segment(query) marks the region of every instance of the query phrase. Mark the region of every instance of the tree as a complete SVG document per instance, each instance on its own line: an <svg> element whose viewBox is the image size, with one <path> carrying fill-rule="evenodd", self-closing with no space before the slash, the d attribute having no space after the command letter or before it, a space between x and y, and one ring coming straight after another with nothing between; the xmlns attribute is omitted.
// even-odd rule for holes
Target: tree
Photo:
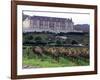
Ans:
<svg viewBox="0 0 100 80"><path fill-rule="evenodd" d="M74 44L78 44L79 43L75 40L72 40L71 44L74 45Z"/></svg>
<svg viewBox="0 0 100 80"><path fill-rule="evenodd" d="M59 40L57 40L56 43L57 45L61 45L63 43Z"/></svg>
<svg viewBox="0 0 100 80"><path fill-rule="evenodd" d="M39 36L35 37L35 39L36 42L41 42L42 40L43 39Z"/></svg>
<svg viewBox="0 0 100 80"><path fill-rule="evenodd" d="M65 40L65 44L71 44L71 42L72 40L68 38L68 39Z"/></svg>
<svg viewBox="0 0 100 80"><path fill-rule="evenodd" d="M32 40L33 38L33 36L32 35L28 35L27 39L28 37L28 40Z"/></svg>
<svg viewBox="0 0 100 80"><path fill-rule="evenodd" d="M33 40L33 36L30 34L24 34L23 37L23 43L29 42Z"/></svg>

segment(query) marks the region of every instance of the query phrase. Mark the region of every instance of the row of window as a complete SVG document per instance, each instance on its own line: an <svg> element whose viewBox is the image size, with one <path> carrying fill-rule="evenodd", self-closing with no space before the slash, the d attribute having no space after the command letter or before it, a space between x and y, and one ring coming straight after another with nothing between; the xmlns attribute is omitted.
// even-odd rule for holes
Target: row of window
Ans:
<svg viewBox="0 0 100 80"><path fill-rule="evenodd" d="M64 28L68 26L71 26L73 24L71 23L65 22L67 23L63 22L52 22L46 21L42 21L36 20L38 21L32 20L31 19L31 24L34 26L40 27L41 26L46 27L44 26L49 27L60 27Z"/></svg>

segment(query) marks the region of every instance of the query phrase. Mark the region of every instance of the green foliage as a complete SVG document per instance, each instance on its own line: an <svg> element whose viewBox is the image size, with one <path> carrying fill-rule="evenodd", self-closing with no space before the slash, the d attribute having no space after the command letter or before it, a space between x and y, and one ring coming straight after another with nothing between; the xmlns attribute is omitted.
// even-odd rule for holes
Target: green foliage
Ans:
<svg viewBox="0 0 100 80"><path fill-rule="evenodd" d="M72 44L72 40L75 40L76 41L75 43L78 42L79 44L82 44L86 46L89 45L89 34L88 33L86 33L82 35L66 34L65 32L62 36L67 37L67 39L66 40L60 39L60 41L57 41L56 36L59 36L59 34L61 34L60 32L59 34L55 34L54 33L52 34L52 33L43 33L43 32L42 33L26 33L26 34L23 34L23 44L24 42L30 42L31 41L31 42L45 42L45 43L48 43L49 46L49 43L51 44L50 42L57 43L57 44ZM48 43L49 42L49 43Z"/></svg>
<svg viewBox="0 0 100 80"><path fill-rule="evenodd" d="M63 52L66 52L64 51L65 49L64 48L60 48L58 49L61 53L57 53L57 54L61 54L59 57L59 62L54 58L52 58L52 53L50 53L51 51L55 49L55 47L51 48L44 47L43 49L44 49L43 53L41 53L45 55L44 56L38 57L38 55L32 51L33 47L31 46L24 46L23 53L23 65L26 65L36 67L59 67L74 66L84 66L89 65L89 58L79 57L65 56L60 56L63 55ZM77 50L83 51L87 51L87 48L72 48L68 47L70 48L66 48L67 52L69 50L73 52L74 51L79 51Z"/></svg>
<svg viewBox="0 0 100 80"><path fill-rule="evenodd" d="M50 57L46 57L48 58L40 58L42 59L34 58L30 59L26 58L23 58L23 65L26 65L36 67L41 67L39 68L44 67L42 68L47 67L61 67L74 66L82 66L86 65L84 66L89 65L89 62L85 62L84 60L80 59L76 60L78 59L66 58L60 57L59 63L55 60ZM74 60L74 61L73 62L73 60Z"/></svg>
<svg viewBox="0 0 100 80"><path fill-rule="evenodd" d="M71 44L71 41L73 41L69 38L65 40L66 43L64 44Z"/></svg>
<svg viewBox="0 0 100 80"><path fill-rule="evenodd" d="M35 39L36 42L41 42L42 40L43 39L39 36L35 37Z"/></svg>
<svg viewBox="0 0 100 80"><path fill-rule="evenodd" d="M89 55L89 50L88 46L85 45L89 45L89 34L77 35L72 34L60 33L62 34L46 33L47 32L40 33L34 32L36 33L29 33L23 34L23 42L30 42L33 44L31 45L25 46L23 43L23 65L27 65L35 67L55 67L72 66L76 66L89 65L89 57L86 55ZM36 54L37 53L33 51L34 47L34 46L39 46L42 50L42 54L45 55L40 57ZM64 47L63 45L66 45L69 44L67 45L71 44L69 45L76 44L82 44L86 46L82 47ZM60 36L59 35L67 37L67 39L62 39L56 38L56 36ZM59 57L56 57L59 59L59 63L55 58L51 58L56 56L55 55L59 55ZM61 47L59 46L59 47L55 45L60 45L61 45ZM42 45L37 45L37 43L41 44ZM42 44L46 44L45 46ZM53 47L50 47L51 46Z"/></svg>
<svg viewBox="0 0 100 80"><path fill-rule="evenodd" d="M33 40L34 39L32 35L33 34L26 34L28 35L23 35L23 42L28 42Z"/></svg>
<svg viewBox="0 0 100 80"><path fill-rule="evenodd" d="M78 42L74 40L72 40L71 44L74 45L74 44L78 44Z"/></svg>
<svg viewBox="0 0 100 80"><path fill-rule="evenodd" d="M62 41L61 40L57 40L56 43L57 45L61 45L62 43Z"/></svg>
<svg viewBox="0 0 100 80"><path fill-rule="evenodd" d="M28 58L28 59L35 58L37 56L33 53L32 48L33 47L28 46L24 46L23 53L23 57Z"/></svg>

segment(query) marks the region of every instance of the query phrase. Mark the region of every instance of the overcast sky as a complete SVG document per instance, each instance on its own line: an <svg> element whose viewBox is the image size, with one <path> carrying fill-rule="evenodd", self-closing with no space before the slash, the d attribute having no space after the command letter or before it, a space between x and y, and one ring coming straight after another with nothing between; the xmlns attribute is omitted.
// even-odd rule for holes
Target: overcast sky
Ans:
<svg viewBox="0 0 100 80"><path fill-rule="evenodd" d="M90 15L89 13L83 13L69 12L54 12L40 11L23 11L24 14L32 16L44 16L53 17L66 18L70 18L71 20L71 17L75 25L76 24L90 24L90 18L91 20Z"/></svg>

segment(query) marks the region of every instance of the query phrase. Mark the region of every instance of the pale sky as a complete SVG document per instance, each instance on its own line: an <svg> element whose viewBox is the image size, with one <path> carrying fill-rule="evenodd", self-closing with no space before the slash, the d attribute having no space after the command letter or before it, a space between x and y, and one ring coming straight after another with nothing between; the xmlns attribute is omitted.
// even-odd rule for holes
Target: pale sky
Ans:
<svg viewBox="0 0 100 80"><path fill-rule="evenodd" d="M70 18L71 20L71 17L75 25L76 24L90 24L90 18L91 20L90 15L89 13L84 13L70 12L65 11L67 12L55 12L41 11L23 11L24 14L32 16L42 16L53 17L66 18Z"/></svg>

